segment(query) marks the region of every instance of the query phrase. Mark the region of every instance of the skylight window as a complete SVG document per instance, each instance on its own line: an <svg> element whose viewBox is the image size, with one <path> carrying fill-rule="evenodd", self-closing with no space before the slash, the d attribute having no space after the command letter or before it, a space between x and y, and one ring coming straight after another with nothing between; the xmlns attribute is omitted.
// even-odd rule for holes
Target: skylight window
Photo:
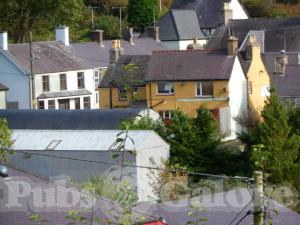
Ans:
<svg viewBox="0 0 300 225"><path fill-rule="evenodd" d="M56 147L60 144L62 140L54 140L51 142L50 143L46 148L45 150L55 150Z"/></svg>

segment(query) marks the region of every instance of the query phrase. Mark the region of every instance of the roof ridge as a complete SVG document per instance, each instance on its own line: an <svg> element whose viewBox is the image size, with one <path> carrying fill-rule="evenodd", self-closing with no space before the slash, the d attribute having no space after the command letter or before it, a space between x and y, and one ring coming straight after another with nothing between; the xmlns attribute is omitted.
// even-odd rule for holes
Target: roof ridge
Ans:
<svg viewBox="0 0 300 225"><path fill-rule="evenodd" d="M204 48L206 49L201 49L185 50L175 50L171 49L163 50L153 50L153 53L160 52L212 52L223 51L223 49L211 48Z"/></svg>

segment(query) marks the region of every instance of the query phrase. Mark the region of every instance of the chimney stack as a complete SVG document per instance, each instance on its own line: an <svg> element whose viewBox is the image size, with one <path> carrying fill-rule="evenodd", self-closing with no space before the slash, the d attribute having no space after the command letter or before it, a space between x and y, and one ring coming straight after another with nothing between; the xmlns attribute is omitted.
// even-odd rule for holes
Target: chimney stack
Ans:
<svg viewBox="0 0 300 225"><path fill-rule="evenodd" d="M238 38L233 35L234 36L230 36L227 40L227 52L228 56L234 56L236 53L238 49Z"/></svg>
<svg viewBox="0 0 300 225"><path fill-rule="evenodd" d="M112 42L112 46L110 50L110 63L113 64L117 63L121 55L123 55L124 51L121 47L121 41L119 40L113 40Z"/></svg>
<svg viewBox="0 0 300 225"><path fill-rule="evenodd" d="M7 32L0 32L0 48L5 51L9 50L8 49L8 37Z"/></svg>
<svg viewBox="0 0 300 225"><path fill-rule="evenodd" d="M125 40L129 41L131 45L134 45L134 31L132 27L128 27L130 28L126 28L123 32L123 36Z"/></svg>
<svg viewBox="0 0 300 225"><path fill-rule="evenodd" d="M56 28L56 41L61 41L65 46L69 46L69 27L64 26L60 26Z"/></svg>
<svg viewBox="0 0 300 225"><path fill-rule="evenodd" d="M229 20L233 19L233 11L230 7L230 2L224 2L223 15L224 20L224 24L227 25L229 21Z"/></svg>
<svg viewBox="0 0 300 225"><path fill-rule="evenodd" d="M95 40L99 43L100 47L104 47L104 31L102 30L96 30L92 33L94 34L93 40Z"/></svg>

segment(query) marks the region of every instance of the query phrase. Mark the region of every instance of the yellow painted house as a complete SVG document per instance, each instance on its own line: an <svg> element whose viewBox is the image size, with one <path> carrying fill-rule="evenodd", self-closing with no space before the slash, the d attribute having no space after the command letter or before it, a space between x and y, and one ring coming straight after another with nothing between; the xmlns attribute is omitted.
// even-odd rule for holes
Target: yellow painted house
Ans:
<svg viewBox="0 0 300 225"><path fill-rule="evenodd" d="M241 59L247 79L248 83L248 106L250 115L257 118L260 118L261 112L263 110L266 100L270 93L270 85L271 81L267 70L264 64L261 53L261 47L259 43L256 39L256 35L259 35L260 31L252 32L250 31L247 36L244 42L240 48Z"/></svg>
<svg viewBox="0 0 300 225"><path fill-rule="evenodd" d="M221 132L225 135L228 140L236 138L236 133L241 132L244 128L237 122L237 118L248 114L249 111L259 114L263 107L267 94L268 87L270 86L270 80L260 56L259 45L255 43L255 37L250 38L246 47L248 58L243 58L238 52L238 40L234 36L228 39L227 50L184 50L186 51L172 50L154 51L151 57L131 56L121 56L117 64L110 66L108 73L101 85L99 90L100 94L100 108L145 107L151 108L158 112L165 119L171 119L173 110L180 110L193 117L197 117L197 110L200 106L204 106L212 111L213 115L220 121L220 126ZM124 77L131 77L135 79L127 79L125 83L131 80L129 88L124 82ZM129 64L134 67L129 74L126 68Z"/></svg>

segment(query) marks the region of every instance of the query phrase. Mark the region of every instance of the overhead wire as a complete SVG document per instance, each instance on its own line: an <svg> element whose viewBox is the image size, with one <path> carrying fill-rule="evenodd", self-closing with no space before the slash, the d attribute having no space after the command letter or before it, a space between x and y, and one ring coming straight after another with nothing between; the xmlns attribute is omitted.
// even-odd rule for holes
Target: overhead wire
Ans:
<svg viewBox="0 0 300 225"><path fill-rule="evenodd" d="M205 173L194 172L181 170L173 169L167 169L156 167L138 165L134 165L125 163L126 164L117 163L113 163L101 161L94 160L82 159L64 156L60 156L34 152L34 150L32 151L26 150L28 151L20 150L16 150L16 152L20 152L26 154L36 155L55 158L66 159L76 161L92 163L100 164L104 164L114 166L121 166L126 167L137 168L153 170L175 173L180 173L189 175L193 175L207 177L208 177L231 180L242 180L248 182L252 182L253 178L237 176L233 176L220 175ZM12 151L11 149L8 151Z"/></svg>

